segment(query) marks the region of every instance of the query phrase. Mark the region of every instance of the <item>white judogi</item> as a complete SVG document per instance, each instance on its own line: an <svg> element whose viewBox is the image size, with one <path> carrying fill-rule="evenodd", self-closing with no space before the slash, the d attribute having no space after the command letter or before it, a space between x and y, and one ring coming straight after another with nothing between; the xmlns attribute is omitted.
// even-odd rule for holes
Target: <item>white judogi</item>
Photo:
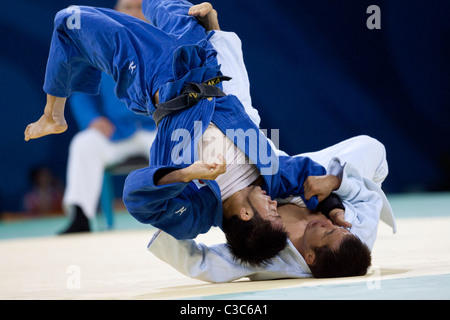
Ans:
<svg viewBox="0 0 450 320"><path fill-rule="evenodd" d="M378 223L380 219L391 227L395 233L396 227L392 210L383 192L379 186L386 176L388 171L383 145L376 140L367 136L358 136L321 151L309 154L315 161L320 160L322 165L328 168L328 173L342 173L342 182L340 188L334 192L343 200L345 211L345 220L352 224L350 231L361 239L369 248L373 247L377 235ZM268 267L250 267L244 266L235 261L229 251L226 244L217 244L209 247L203 244L197 244L195 240L188 240L178 241L166 233L157 231L148 245L148 250L186 276L209 282L226 282L236 280L245 276L253 280L261 280L285 278L296 278L311 277L310 269L301 255L289 240L287 247L276 256ZM359 163L363 164L360 171L358 171Z"/></svg>
<svg viewBox="0 0 450 320"><path fill-rule="evenodd" d="M380 219L396 230L395 222L391 208L382 190L381 185L388 173L388 168L384 146L376 140L367 136L358 136L317 152L302 154L309 157L326 168L328 173L342 176L342 182L340 188L334 192L343 200L345 208L345 219L353 225L350 230L372 249L376 238L378 223ZM209 246L199 243L194 240L185 240L179 241L164 232L156 231L148 246L148 250L186 276L209 282L226 282L235 280L245 277L256 280L311 277L310 269L301 255L289 240L287 247L276 256L268 267L248 267L235 262L225 243ZM218 58L222 57L222 67L226 67L226 61L230 62L231 66L225 74L231 76L238 83L243 83L243 86L232 87L229 92L224 85L224 91L238 96L241 101L247 101L244 106L249 114L253 114L255 123L259 124L259 116L251 104L248 80L243 61L233 57L242 56L239 37L232 32L216 32L210 40L219 52ZM220 43L228 44L226 50L220 51ZM222 56L228 54L229 59ZM279 154L286 154L280 150Z"/></svg>

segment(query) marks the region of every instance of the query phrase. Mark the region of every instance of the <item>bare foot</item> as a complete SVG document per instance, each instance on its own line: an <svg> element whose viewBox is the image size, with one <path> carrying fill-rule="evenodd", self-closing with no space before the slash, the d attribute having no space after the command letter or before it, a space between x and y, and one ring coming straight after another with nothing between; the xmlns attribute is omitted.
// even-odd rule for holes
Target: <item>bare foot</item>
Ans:
<svg viewBox="0 0 450 320"><path fill-rule="evenodd" d="M197 5L192 6L189 10L188 14L197 18L199 22L207 31L214 30L220 30L220 29L217 17L217 11L213 8L211 4L207 2L202 3Z"/></svg>
<svg viewBox="0 0 450 320"><path fill-rule="evenodd" d="M57 134L66 131L68 127L66 122L64 118L55 120L51 115L44 113L39 120L35 122L28 125L25 131L25 141L29 141L31 139L35 139L51 134Z"/></svg>
<svg viewBox="0 0 450 320"><path fill-rule="evenodd" d="M64 110L65 106L66 98L57 97L47 94L47 102L44 109L44 113L39 120L35 122L28 125L25 131L25 141L29 141L30 139L34 139L39 138L46 135L52 134L56 134L61 133L67 130L68 126L64 117Z"/></svg>

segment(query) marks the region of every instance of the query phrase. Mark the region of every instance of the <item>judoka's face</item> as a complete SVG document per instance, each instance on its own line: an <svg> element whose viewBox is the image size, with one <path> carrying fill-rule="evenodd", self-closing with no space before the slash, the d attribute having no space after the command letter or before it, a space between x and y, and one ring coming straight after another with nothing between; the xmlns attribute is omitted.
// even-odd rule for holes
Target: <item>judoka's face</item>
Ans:
<svg viewBox="0 0 450 320"><path fill-rule="evenodd" d="M313 248L326 246L333 250L333 249L337 249L342 241L346 236L351 235L350 231L346 229L332 224L330 220L313 220L308 223L305 229L303 239L303 246L306 248Z"/></svg>
<svg viewBox="0 0 450 320"><path fill-rule="evenodd" d="M271 222L272 225L276 228L283 228L282 220L278 213L277 208L277 201L271 199L261 187L257 186L251 186L248 193L247 198L247 203L248 209L253 216L256 210L262 218Z"/></svg>

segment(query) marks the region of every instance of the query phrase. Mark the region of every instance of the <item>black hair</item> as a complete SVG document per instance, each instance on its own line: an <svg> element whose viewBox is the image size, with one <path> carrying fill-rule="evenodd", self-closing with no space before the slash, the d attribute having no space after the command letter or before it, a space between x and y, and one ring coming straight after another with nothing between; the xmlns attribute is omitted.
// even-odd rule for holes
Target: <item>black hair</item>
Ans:
<svg viewBox="0 0 450 320"><path fill-rule="evenodd" d="M361 276L366 274L371 264L371 254L370 250L360 239L353 235L347 235L342 241L338 249L333 250L326 246L314 248L315 256L315 260L313 264L309 266L313 276L317 278L333 278L338 277Z"/></svg>
<svg viewBox="0 0 450 320"><path fill-rule="evenodd" d="M244 221L235 215L228 219L224 219L223 224L223 230L225 234L228 247L235 259L240 262L252 266L265 266L270 265L270 260L286 247L288 236L287 232L281 228L275 228L270 221L264 220L257 211L253 207L254 217L248 221Z"/></svg>

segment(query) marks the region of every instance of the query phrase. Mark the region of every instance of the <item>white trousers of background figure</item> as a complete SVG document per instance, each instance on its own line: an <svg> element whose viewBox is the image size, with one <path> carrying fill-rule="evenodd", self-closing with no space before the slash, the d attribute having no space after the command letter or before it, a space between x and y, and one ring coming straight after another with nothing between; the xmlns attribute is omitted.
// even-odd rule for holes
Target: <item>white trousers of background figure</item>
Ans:
<svg viewBox="0 0 450 320"><path fill-rule="evenodd" d="M96 212L102 188L104 172L106 167L119 163L131 156L137 156L141 155L148 158L151 145L156 135L156 131L138 130L134 135L129 138L114 142L110 140L97 130L93 129L86 129L76 134L72 140L69 148L69 152L66 187L63 202L67 213L70 214L74 205L78 205L83 211L87 217L91 219L95 217Z"/></svg>

